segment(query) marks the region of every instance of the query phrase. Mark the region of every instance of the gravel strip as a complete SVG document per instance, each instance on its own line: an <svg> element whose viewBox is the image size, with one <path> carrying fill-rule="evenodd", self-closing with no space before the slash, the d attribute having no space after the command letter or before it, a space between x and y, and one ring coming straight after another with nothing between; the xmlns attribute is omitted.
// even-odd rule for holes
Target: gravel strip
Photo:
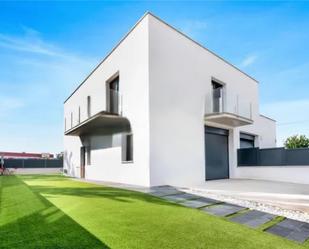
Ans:
<svg viewBox="0 0 309 249"><path fill-rule="evenodd" d="M279 216L281 216L296 220L305 222L309 223L309 213L293 210L285 209L280 207L267 204L249 200L244 200L232 197L233 196L215 194L210 192L192 189L186 188L180 188L179 190L209 198L215 199L220 201L229 203L241 206L255 210L261 211Z"/></svg>

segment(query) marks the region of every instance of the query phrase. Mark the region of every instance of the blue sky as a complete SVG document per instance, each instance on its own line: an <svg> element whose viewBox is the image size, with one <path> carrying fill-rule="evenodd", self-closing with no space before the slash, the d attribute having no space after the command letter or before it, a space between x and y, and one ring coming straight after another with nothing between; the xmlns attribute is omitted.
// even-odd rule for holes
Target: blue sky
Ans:
<svg viewBox="0 0 309 249"><path fill-rule="evenodd" d="M0 2L0 150L51 152L58 152L62 150L63 134L63 101L70 93L125 34L147 10L152 12L254 77L260 82L260 96L261 112L278 120L278 145L281 145L284 138L292 134L309 134L309 2L214 2L159 1L155 2L118 1L114 2L100 1L89 2L85 1L26 2Z"/></svg>

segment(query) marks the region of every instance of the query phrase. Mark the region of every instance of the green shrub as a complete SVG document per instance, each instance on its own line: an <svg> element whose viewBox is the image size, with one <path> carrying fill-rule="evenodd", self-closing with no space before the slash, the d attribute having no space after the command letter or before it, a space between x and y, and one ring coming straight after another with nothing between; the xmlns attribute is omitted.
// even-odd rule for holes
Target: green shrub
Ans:
<svg viewBox="0 0 309 249"><path fill-rule="evenodd" d="M285 148L289 149L300 148L308 148L309 146L309 138L308 138L304 135L296 135L288 137L284 143Z"/></svg>

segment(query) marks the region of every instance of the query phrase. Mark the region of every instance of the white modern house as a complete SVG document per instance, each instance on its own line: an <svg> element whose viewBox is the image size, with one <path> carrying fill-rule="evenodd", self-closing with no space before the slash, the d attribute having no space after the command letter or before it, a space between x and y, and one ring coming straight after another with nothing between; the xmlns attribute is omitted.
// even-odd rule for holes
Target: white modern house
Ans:
<svg viewBox="0 0 309 249"><path fill-rule="evenodd" d="M276 121L259 114L259 83L254 79L217 55L150 13L146 13L129 32L64 102L64 120L65 124L64 143L64 168L66 173L71 176L89 179L146 186L166 185L185 186L201 184L208 180L232 178L254 178L259 169L237 167L237 148L254 147L266 148L276 146ZM265 170L258 178L269 175Z"/></svg>

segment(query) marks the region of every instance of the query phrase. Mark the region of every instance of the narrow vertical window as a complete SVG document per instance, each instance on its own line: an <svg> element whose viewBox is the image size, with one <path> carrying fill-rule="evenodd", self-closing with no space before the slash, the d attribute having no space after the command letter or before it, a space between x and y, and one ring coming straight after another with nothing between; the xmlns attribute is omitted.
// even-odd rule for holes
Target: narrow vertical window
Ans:
<svg viewBox="0 0 309 249"><path fill-rule="evenodd" d="M78 123L82 122L81 121L81 112L80 107L79 105L78 114Z"/></svg>
<svg viewBox="0 0 309 249"><path fill-rule="evenodd" d="M120 101L119 90L119 74L116 78L115 76L112 80L107 81L106 86L106 110L111 113L115 114L119 114L120 109L119 108Z"/></svg>
<svg viewBox="0 0 309 249"><path fill-rule="evenodd" d="M71 123L71 129L73 126L73 112L71 112L71 121L70 119Z"/></svg>
<svg viewBox="0 0 309 249"><path fill-rule="evenodd" d="M133 134L124 134L122 137L122 161L125 162L132 162L133 160Z"/></svg>
<svg viewBox="0 0 309 249"><path fill-rule="evenodd" d="M90 145L86 147L86 153L87 161L87 165L91 165L91 146Z"/></svg>
<svg viewBox="0 0 309 249"><path fill-rule="evenodd" d="M89 118L91 115L91 98L89 95L87 98L87 117Z"/></svg>

